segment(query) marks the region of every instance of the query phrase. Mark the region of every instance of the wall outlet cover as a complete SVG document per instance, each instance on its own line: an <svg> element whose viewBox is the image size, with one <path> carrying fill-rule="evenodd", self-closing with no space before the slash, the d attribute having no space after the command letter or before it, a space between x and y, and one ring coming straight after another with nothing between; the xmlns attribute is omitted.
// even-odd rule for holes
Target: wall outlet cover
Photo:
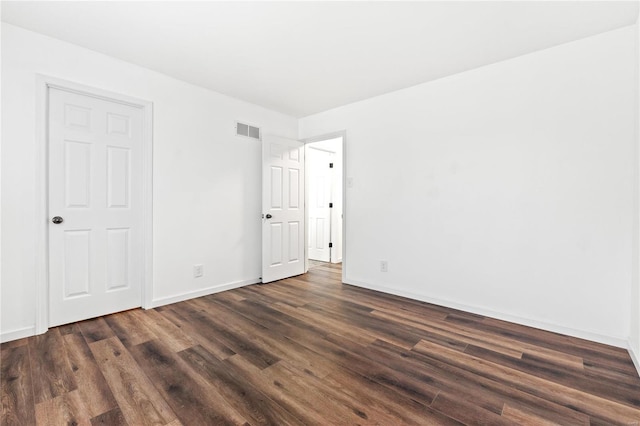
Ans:
<svg viewBox="0 0 640 426"><path fill-rule="evenodd" d="M195 278L202 277L203 275L203 266L202 264L198 264L193 266L193 275Z"/></svg>

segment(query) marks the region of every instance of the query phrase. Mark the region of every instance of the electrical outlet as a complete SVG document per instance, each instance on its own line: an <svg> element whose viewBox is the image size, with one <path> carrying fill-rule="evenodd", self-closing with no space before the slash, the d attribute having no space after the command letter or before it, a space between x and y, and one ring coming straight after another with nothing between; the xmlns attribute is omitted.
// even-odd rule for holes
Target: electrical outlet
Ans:
<svg viewBox="0 0 640 426"><path fill-rule="evenodd" d="M198 264L193 266L193 275L195 278L202 277L203 275L203 266L202 264Z"/></svg>
<svg viewBox="0 0 640 426"><path fill-rule="evenodd" d="M388 261L384 260L383 260L381 261L380 262L380 271L383 272L388 272Z"/></svg>

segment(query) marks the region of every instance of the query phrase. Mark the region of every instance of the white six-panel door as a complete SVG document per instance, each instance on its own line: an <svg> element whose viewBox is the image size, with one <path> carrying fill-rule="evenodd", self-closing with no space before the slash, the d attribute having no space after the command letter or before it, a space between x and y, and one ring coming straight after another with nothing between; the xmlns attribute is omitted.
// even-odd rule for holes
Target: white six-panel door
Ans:
<svg viewBox="0 0 640 426"><path fill-rule="evenodd" d="M141 306L142 276L142 208L141 203L143 118L141 109L131 106L84 95L51 88L49 97L49 326L55 326ZM62 218L62 223L54 223L55 216Z"/></svg>
<svg viewBox="0 0 640 426"><path fill-rule="evenodd" d="M308 186L308 201L309 199L308 212L309 222L308 227L309 231L308 244L308 255L309 259L327 262L331 261L331 251L329 245L331 237L331 211L330 207L331 197L332 178L330 164L332 163L333 153L323 150L308 146L306 161L307 167L307 175L309 179Z"/></svg>
<svg viewBox="0 0 640 426"><path fill-rule="evenodd" d="M262 282L265 283L305 273L305 253L304 164L304 144L298 141L265 135L263 142L263 208L262 231Z"/></svg>

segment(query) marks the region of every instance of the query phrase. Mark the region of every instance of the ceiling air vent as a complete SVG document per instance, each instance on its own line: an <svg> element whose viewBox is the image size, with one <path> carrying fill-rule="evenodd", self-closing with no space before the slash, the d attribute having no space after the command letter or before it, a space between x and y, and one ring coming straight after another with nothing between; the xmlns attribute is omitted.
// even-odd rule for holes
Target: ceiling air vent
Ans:
<svg viewBox="0 0 640 426"><path fill-rule="evenodd" d="M261 135L260 128L246 124L241 123L236 121L236 135L246 137L252 138L260 141Z"/></svg>

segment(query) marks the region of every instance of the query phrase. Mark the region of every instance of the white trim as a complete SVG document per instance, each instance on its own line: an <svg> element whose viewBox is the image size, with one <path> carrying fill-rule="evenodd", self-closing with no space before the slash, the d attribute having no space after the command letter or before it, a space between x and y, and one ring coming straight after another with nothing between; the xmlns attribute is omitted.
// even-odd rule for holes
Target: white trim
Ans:
<svg viewBox="0 0 640 426"><path fill-rule="evenodd" d="M640 121L638 112L640 105L640 87L639 83L640 57L638 57L638 50L640 38L640 23L636 20L635 29L635 61L634 65L635 77L635 109L636 113L635 126L634 160L633 191L633 210L635 219L633 223L632 253L633 257L632 266L632 281L630 293L631 322L630 333L636 333L636 335L631 335L627 345L627 349L640 377L640 351L640 338L640 224L640 130L639 125ZM635 340L635 345L631 342Z"/></svg>
<svg viewBox="0 0 640 426"><path fill-rule="evenodd" d="M142 169L142 206L143 214L142 237L143 241L142 278L142 295L141 306L144 310L151 308L153 296L153 120L154 116L153 111L153 102L143 101L143 122Z"/></svg>
<svg viewBox="0 0 640 426"><path fill-rule="evenodd" d="M125 95L96 88L41 74L36 74L36 215L35 268L36 290L35 299L36 311L34 333L41 334L47 331L49 324L49 301L48 292L49 288L48 247L48 123L49 89L53 88L135 107L143 110L142 173L143 248L142 253L142 290L140 306L146 309L151 307L153 290L153 234L152 174L153 146L153 103Z"/></svg>
<svg viewBox="0 0 640 426"><path fill-rule="evenodd" d="M493 311L479 307L466 305L450 301L428 297L423 295L410 292L402 291L384 286L370 284L350 279L343 279L343 283L355 286L412 299L454 309L513 323L587 340L608 345L627 349L628 343L626 339L612 337L577 329L569 328L526 318L511 315Z"/></svg>
<svg viewBox="0 0 640 426"><path fill-rule="evenodd" d="M44 76L36 75L36 159L35 216L36 220L35 239L35 308L35 334L41 334L46 332L48 328L49 309L48 284L48 167L48 106L49 102L47 80Z"/></svg>
<svg viewBox="0 0 640 426"><path fill-rule="evenodd" d="M342 202L342 257L340 260L342 263L342 282L346 281L347 262L347 238L346 234L347 214L347 165L347 130L343 130L307 138L301 140L305 145L306 150L306 144L342 137L342 193L343 197ZM307 221L305 221L305 272L308 272L308 243L306 240L308 237ZM305 193L305 209L308 203L306 191Z"/></svg>
<svg viewBox="0 0 640 426"><path fill-rule="evenodd" d="M33 336L36 334L36 330L35 326L31 326L11 331L0 333L0 343L3 343L24 338Z"/></svg>
<svg viewBox="0 0 640 426"><path fill-rule="evenodd" d="M636 352L631 344L628 340L627 345L627 349L631 358L632 361L635 366L639 376L640 376L640 354Z"/></svg>
<svg viewBox="0 0 640 426"><path fill-rule="evenodd" d="M154 308L195 298L217 293L242 287L249 285L256 284L261 282L260 278L246 280L233 282L210 287L204 289L183 293L178 295L161 298L153 300L150 307Z"/></svg>

